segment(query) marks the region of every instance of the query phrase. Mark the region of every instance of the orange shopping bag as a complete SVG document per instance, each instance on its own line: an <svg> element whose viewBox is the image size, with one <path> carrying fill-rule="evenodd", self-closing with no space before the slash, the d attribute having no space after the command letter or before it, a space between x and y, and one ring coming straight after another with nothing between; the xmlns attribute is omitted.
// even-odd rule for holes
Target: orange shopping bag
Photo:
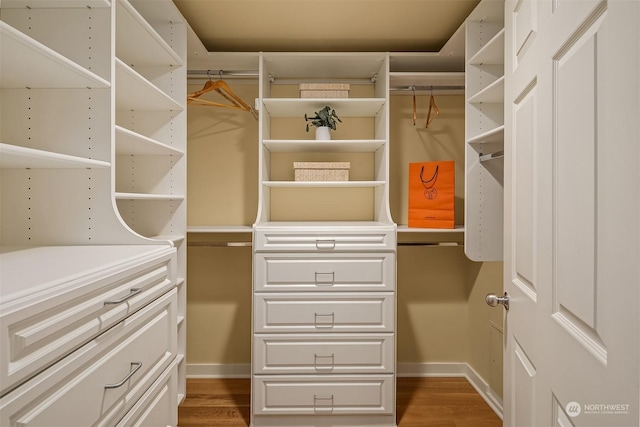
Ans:
<svg viewBox="0 0 640 427"><path fill-rule="evenodd" d="M408 226L423 228L454 228L455 180L455 174L454 161L439 161L431 162L409 163L409 195Z"/></svg>

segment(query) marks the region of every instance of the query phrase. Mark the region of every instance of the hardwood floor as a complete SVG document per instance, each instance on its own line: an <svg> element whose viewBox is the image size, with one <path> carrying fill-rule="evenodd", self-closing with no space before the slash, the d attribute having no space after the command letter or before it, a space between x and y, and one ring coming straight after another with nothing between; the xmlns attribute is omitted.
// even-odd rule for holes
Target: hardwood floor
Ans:
<svg viewBox="0 0 640 427"><path fill-rule="evenodd" d="M498 427L503 425L500 419L464 378L397 378L397 413L398 427ZM221 427L225 426L244 427L249 426L250 412L250 379L187 379L187 397L179 409L179 427Z"/></svg>

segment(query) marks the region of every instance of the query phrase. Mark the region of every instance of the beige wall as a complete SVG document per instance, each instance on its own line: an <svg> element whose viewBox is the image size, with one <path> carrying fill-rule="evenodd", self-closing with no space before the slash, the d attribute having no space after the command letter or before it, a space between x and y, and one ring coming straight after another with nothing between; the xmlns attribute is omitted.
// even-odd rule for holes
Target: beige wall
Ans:
<svg viewBox="0 0 640 427"><path fill-rule="evenodd" d="M398 248L397 266L398 288L398 363L467 362L485 379L496 392L501 393L501 344L502 310L488 308L484 302L484 295L502 288L502 263L475 263L466 259L462 246L403 246ZM188 107L188 225L250 225L254 222L257 208L257 123L248 113L219 108ZM218 248L202 246L188 246L188 347L187 360L189 364L237 364L250 362L251 248ZM390 198L392 215L398 224L407 224L407 179L409 162L454 159L456 163L456 223L463 223L464 213L464 100L462 96L439 96L435 95L440 114L427 129L423 128L429 99L424 95L418 96L418 123L412 126L412 96L395 96L391 97L390 154ZM189 234L189 242L223 239L251 239L248 235L222 235ZM232 84L234 91L251 103L257 95L257 85ZM291 158L284 155L272 160L278 174L288 177ZM367 121L340 125L337 138L348 138L353 126L371 126ZM297 127L288 138L304 137L304 120L289 124ZM278 96L292 92L291 87L280 87Z"/></svg>

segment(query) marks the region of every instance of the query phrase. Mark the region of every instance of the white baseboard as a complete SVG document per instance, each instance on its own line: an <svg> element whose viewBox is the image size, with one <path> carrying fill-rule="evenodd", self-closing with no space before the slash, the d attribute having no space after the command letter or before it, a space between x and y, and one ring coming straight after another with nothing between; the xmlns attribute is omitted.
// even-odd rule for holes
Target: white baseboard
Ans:
<svg viewBox="0 0 640 427"><path fill-rule="evenodd" d="M466 363L399 363L397 366L397 376L402 377L465 377L480 395L498 416L502 419L503 415L502 399L493 391L485 380L470 366ZM188 364L186 373L188 378L250 378L251 369L249 364Z"/></svg>
<svg viewBox="0 0 640 427"><path fill-rule="evenodd" d="M187 378L251 378L251 366L248 364L187 364L186 373Z"/></svg>

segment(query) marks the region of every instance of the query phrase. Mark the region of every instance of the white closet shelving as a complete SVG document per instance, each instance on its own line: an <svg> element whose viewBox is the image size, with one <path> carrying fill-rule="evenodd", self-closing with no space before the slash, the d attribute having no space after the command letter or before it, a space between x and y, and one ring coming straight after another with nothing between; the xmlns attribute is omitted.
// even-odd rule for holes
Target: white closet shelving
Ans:
<svg viewBox="0 0 640 427"><path fill-rule="evenodd" d="M390 72L390 92L395 95L430 94L435 96L444 95L455 95L464 94L465 76L464 71L419 71L420 67L429 69L442 67L447 62L435 58L433 54L414 54L406 53L399 56L396 67L408 67L413 71L403 71L399 70ZM400 224L397 229L399 234L421 233L423 239L427 234L448 233L464 234L464 225L457 225L452 229L417 228ZM456 68L455 63L450 63L445 66Z"/></svg>
<svg viewBox="0 0 640 427"><path fill-rule="evenodd" d="M115 197L120 215L132 230L147 238L172 241L178 251L178 299L179 395L179 401L185 396L186 361L184 355L186 348L186 246L184 242L186 234L186 38L187 25L171 1L113 0L116 8L115 109Z"/></svg>
<svg viewBox="0 0 640 427"><path fill-rule="evenodd" d="M129 333L139 334L151 357L156 346L167 344L161 363L147 365L120 391L124 400L109 410L100 399L86 401L87 425L102 422L114 424L124 416L141 423L148 415L171 425L177 423L177 405L184 393L185 274L184 221L186 122L184 111L186 24L171 1L81 0L2 0L0 28L0 150L1 196L0 258L2 277L0 315L8 342L1 343L13 354L24 355L24 362L9 364L4 356L1 365L0 424L11 421L35 426L43 416L50 424L70 425L68 417L78 413L64 401L82 390L68 385L76 376L65 368L67 361L81 360L87 348L96 345L92 361L105 367L104 378L117 378L125 360L111 357L107 346L128 342L126 335L98 340L114 321L122 321ZM170 229L163 225L169 216L155 208L135 212L130 204L173 204ZM27 351L14 348L30 330L37 327L40 331ZM147 234L138 231L130 216L150 225ZM128 107L127 118L121 124L113 112ZM122 168L128 169L126 191L120 191ZM156 308L166 314L164 323L153 323ZM171 405L157 404L159 393L171 397ZM52 387L69 392L50 399ZM142 18L147 9L152 9L155 21ZM152 112L134 119L136 108ZM42 414L31 418L24 404ZM115 204L126 204L126 213L115 211ZM124 45L121 56L112 48L117 44ZM134 172L145 183L133 183ZM132 342L130 357L139 353ZM47 343L58 343L49 352ZM168 13L159 19L158 9Z"/></svg>
<svg viewBox="0 0 640 427"><path fill-rule="evenodd" d="M388 108L389 61L387 53L262 53L260 57L259 178L259 207L253 234L254 291L253 296L252 424L256 427L271 425L329 425L395 426L395 273L396 227L391 218L388 200L389 185ZM303 99L272 97L272 86L280 80L290 82L335 82L356 81L374 86L370 98ZM326 104L335 109L343 122L338 125L348 127L351 119L358 121L359 126L352 139L321 141L299 139L288 127L292 119L300 120L300 129L304 129L303 115L322 109ZM292 178L293 166L288 159L297 157L337 161L355 157L366 166L347 181L296 181ZM357 350L362 345L370 346L376 355L371 358ZM280 392L285 385L291 391L284 396ZM358 213L353 216L343 212L355 209ZM366 389L372 392L355 400Z"/></svg>
<svg viewBox="0 0 640 427"><path fill-rule="evenodd" d="M466 137L465 154L466 158L465 189L465 254L474 261L502 261L503 209L503 183L504 165L500 154L504 147L504 0L483 0L470 15L465 23L466 33L466 105L465 109Z"/></svg>

